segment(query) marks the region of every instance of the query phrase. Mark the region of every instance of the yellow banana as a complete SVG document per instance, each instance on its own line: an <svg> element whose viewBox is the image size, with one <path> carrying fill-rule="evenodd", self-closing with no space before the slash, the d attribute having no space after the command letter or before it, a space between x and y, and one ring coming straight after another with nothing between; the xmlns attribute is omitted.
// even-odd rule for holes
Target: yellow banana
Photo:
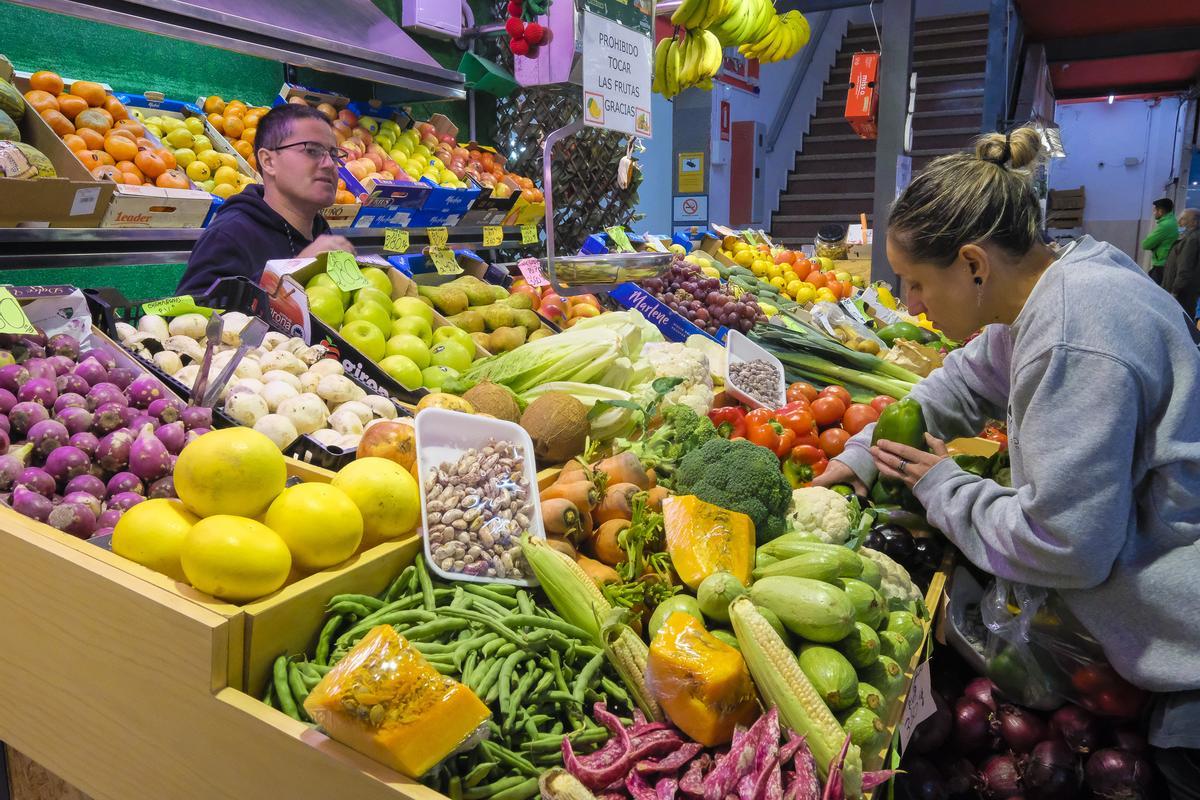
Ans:
<svg viewBox="0 0 1200 800"><path fill-rule="evenodd" d="M710 29L716 21L724 16L727 10L727 0L709 0L708 4L707 13L700 23L699 27L706 29Z"/></svg>
<svg viewBox="0 0 1200 800"><path fill-rule="evenodd" d="M681 26L694 14L697 8L704 4L704 0L683 0L680 5L673 13L670 19L672 24L676 26Z"/></svg>
<svg viewBox="0 0 1200 800"><path fill-rule="evenodd" d="M678 76L681 62L679 44L672 36L670 43L664 73L664 85L666 89L666 97L670 99L679 93L680 89Z"/></svg>
<svg viewBox="0 0 1200 800"><path fill-rule="evenodd" d="M665 73L667 57L673 37L666 37L660 41L656 47L654 56L653 77L652 90L662 95L665 95Z"/></svg>
<svg viewBox="0 0 1200 800"><path fill-rule="evenodd" d="M712 32L705 30L702 35L706 45L706 54L707 58L702 69L702 75L710 78L717 75L720 69L723 58L723 49L719 40Z"/></svg>

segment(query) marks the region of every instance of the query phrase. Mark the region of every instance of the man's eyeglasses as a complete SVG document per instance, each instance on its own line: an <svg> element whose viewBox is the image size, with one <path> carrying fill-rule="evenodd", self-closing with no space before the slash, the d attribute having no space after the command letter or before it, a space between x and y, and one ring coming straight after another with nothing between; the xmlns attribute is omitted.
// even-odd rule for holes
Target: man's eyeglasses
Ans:
<svg viewBox="0 0 1200 800"><path fill-rule="evenodd" d="M304 141L268 149L276 151L294 148L301 148L306 155L315 161L319 161L323 156L328 155L333 162L337 163L347 158L350 153L339 147L327 147L317 142L309 141Z"/></svg>

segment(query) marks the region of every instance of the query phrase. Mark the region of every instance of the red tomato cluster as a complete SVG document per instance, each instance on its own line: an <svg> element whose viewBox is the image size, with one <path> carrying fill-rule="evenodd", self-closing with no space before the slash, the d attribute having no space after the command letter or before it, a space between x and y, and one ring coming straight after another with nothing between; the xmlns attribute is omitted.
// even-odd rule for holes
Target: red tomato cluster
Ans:
<svg viewBox="0 0 1200 800"><path fill-rule="evenodd" d="M829 386L819 391L812 384L797 382L788 387L786 398L790 406L802 402L814 423L808 437L798 437L797 444L809 445L820 450L826 458L834 458L842 452L849 438L877 420L882 409L895 401L892 397L878 396L868 404L853 402L849 392L842 386Z"/></svg>

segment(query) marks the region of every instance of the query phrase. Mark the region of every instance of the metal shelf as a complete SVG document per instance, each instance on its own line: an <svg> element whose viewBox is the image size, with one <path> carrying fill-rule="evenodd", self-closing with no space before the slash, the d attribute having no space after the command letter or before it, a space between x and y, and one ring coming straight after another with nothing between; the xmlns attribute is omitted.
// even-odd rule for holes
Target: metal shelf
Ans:
<svg viewBox="0 0 1200 800"><path fill-rule="evenodd" d="M341 0L335 4L321 0L199 0L14 0L17 4L196 43L294 65L404 88L412 92L412 100L436 98L466 99L464 75L444 68L369 0Z"/></svg>
<svg viewBox="0 0 1200 800"><path fill-rule="evenodd" d="M194 244L205 229L195 228L141 229L91 228L0 228L0 269L43 268L60 268L84 266L120 266L186 262ZM359 252L365 254L385 254L383 249L385 229L342 228L331 231L351 240ZM482 249L483 229L477 226L448 227L448 244ZM416 252L430 243L425 228L410 228L410 252ZM504 227L505 237L500 247L521 247L520 227ZM528 247L542 247L540 243Z"/></svg>

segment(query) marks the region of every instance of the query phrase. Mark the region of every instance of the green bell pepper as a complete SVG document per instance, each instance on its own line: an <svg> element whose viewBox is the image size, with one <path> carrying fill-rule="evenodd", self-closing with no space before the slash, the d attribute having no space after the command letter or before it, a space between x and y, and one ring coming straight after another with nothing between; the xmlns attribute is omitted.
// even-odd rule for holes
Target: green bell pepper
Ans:
<svg viewBox="0 0 1200 800"><path fill-rule="evenodd" d="M875 426L872 438L872 446L882 439L895 442L924 451L929 450L924 437L927 431L920 403L911 398L905 398L884 408Z"/></svg>

